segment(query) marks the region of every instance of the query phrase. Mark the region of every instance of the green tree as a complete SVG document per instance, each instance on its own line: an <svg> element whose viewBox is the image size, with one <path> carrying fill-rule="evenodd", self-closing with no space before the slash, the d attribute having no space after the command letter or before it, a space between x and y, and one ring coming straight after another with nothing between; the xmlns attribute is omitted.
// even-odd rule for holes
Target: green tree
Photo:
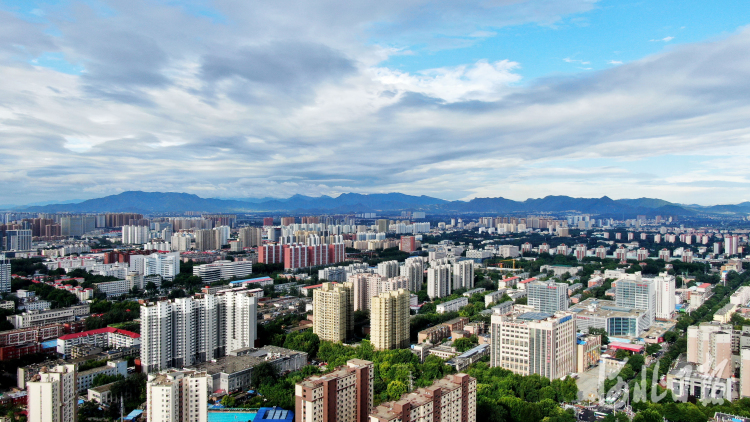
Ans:
<svg viewBox="0 0 750 422"><path fill-rule="evenodd" d="M275 367L271 363L267 362L263 362L253 368L251 379L251 385L258 388L265 384L271 384L275 382L278 377L278 374Z"/></svg>
<svg viewBox="0 0 750 422"><path fill-rule="evenodd" d="M663 422L663 417L655 410L651 409L647 409L637 413L633 419L633 422Z"/></svg>
<svg viewBox="0 0 750 422"><path fill-rule="evenodd" d="M224 407L229 408L234 408L236 404L236 400L233 396L229 395L225 395L221 400L220 402Z"/></svg>
<svg viewBox="0 0 750 422"><path fill-rule="evenodd" d="M318 349L320 344L320 340L317 334L314 333L310 330L294 332L287 334L282 346L285 348L305 352L308 354L308 359L314 359L317 355Z"/></svg>
<svg viewBox="0 0 750 422"><path fill-rule="evenodd" d="M392 381L388 384L387 391L389 400L399 400L403 394L407 393L407 387L403 382L399 381Z"/></svg>
<svg viewBox="0 0 750 422"><path fill-rule="evenodd" d="M122 380L125 378L121 374L113 375L102 374L98 374L92 381L92 387L96 387Z"/></svg>

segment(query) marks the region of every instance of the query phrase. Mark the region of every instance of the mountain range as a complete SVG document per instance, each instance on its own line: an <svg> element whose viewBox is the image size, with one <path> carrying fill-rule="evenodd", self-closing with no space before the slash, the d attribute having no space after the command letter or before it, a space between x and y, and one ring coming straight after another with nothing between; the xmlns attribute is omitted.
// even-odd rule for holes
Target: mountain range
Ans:
<svg viewBox="0 0 750 422"><path fill-rule="evenodd" d="M720 205L705 207L694 205L681 205L658 199L648 198L614 200L605 196L601 198L577 198L566 196L555 196L517 201L504 198L475 198L469 201L449 201L427 196L413 196L400 193L370 194L346 193L336 197L325 196L317 197L297 195L284 199L261 198L233 199L202 198L193 194L170 192L153 192L129 191L122 193L75 203L63 203L20 207L15 210L29 212L69 212L73 213L90 212L125 212L154 213L196 211L205 212L261 212L324 213L377 212L408 210L413 211L423 211L434 214L467 213L556 213L570 211L591 214L618 216L632 218L636 215L674 215L689 216L708 213L741 214L750 213L750 201L732 205Z"/></svg>

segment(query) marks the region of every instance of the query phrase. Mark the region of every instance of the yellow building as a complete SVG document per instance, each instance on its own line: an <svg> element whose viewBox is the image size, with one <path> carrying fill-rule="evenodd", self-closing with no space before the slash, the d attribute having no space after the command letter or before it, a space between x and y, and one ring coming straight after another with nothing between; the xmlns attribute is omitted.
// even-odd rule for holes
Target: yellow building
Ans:
<svg viewBox="0 0 750 422"><path fill-rule="evenodd" d="M410 291L403 289L386 292L379 294L371 299L371 339L373 346L376 350L396 349L409 347L409 308Z"/></svg>
<svg viewBox="0 0 750 422"><path fill-rule="evenodd" d="M313 327L313 331L322 340L334 342L344 342L353 335L353 309L354 303L353 284L348 282L339 284L325 283L313 292L313 312L314 316Z"/></svg>

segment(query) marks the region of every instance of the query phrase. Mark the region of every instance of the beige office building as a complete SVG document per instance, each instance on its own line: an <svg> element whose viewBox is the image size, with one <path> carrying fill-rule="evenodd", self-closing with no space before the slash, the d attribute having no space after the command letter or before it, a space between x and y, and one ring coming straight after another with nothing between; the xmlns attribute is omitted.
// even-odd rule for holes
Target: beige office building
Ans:
<svg viewBox="0 0 750 422"><path fill-rule="evenodd" d="M313 292L313 332L319 336L320 340L336 342L343 342L350 338L353 332L354 291L352 282L337 284L325 283L318 289Z"/></svg>
<svg viewBox="0 0 750 422"><path fill-rule="evenodd" d="M382 293L372 298L372 304L370 324L371 324L371 338L374 348L378 350L409 348L410 326L409 321L410 308L409 304L410 292L404 288L399 290Z"/></svg>
<svg viewBox="0 0 750 422"><path fill-rule="evenodd" d="M554 314L539 312L517 312L510 315L493 314L491 318L491 366L499 366L521 375L537 374L552 379L562 378L576 371L576 322L571 312L559 312Z"/></svg>
<svg viewBox="0 0 750 422"><path fill-rule="evenodd" d="M44 368L27 383L27 409L29 422L75 422L77 418L77 412L76 365L59 365L52 368Z"/></svg>
<svg viewBox="0 0 750 422"><path fill-rule="evenodd" d="M172 370L162 373L149 375L147 385L147 421L152 422L207 422L207 413L208 380L206 372L199 372L180 370Z"/></svg>
<svg viewBox="0 0 750 422"><path fill-rule="evenodd" d="M324 375L310 377L295 385L295 422L366 422L373 407L374 388L373 390L374 367L372 362L358 359L350 359L345 366L337 368L332 372Z"/></svg>
<svg viewBox="0 0 750 422"><path fill-rule="evenodd" d="M370 415L370 422L476 422L477 413L476 408L476 400L477 380L466 374L460 373L448 375L444 378L435 381L430 387L422 388L402 396L400 400L384 403L375 408Z"/></svg>

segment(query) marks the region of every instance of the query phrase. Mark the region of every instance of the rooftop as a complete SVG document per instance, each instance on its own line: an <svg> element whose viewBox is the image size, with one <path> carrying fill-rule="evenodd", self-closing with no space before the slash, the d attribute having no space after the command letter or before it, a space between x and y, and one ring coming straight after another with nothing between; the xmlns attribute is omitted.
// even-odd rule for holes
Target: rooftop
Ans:
<svg viewBox="0 0 750 422"><path fill-rule="evenodd" d="M256 349L252 352L238 356L231 355L220 358L214 361L203 362L191 365L191 369L207 372L210 375L221 373L225 373L229 374L248 369L268 361L273 361L279 358L301 354L301 352L274 346L265 346L260 349Z"/></svg>
<svg viewBox="0 0 750 422"><path fill-rule="evenodd" d="M111 327L104 328L86 331L78 333L64 335L58 338L60 340L70 340L78 338L107 333L115 333L127 336L133 338L139 338L142 336L140 334L125 330L115 328Z"/></svg>

